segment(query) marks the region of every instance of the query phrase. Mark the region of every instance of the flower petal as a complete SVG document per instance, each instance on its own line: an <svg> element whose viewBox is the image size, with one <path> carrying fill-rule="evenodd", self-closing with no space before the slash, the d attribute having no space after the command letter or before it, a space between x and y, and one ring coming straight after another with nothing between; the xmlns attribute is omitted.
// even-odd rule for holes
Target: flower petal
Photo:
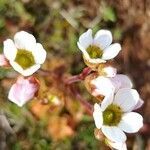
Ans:
<svg viewBox="0 0 150 150"><path fill-rule="evenodd" d="M10 61L10 63L14 70L22 74L23 70L21 66L19 65L14 61Z"/></svg>
<svg viewBox="0 0 150 150"><path fill-rule="evenodd" d="M119 89L126 88L132 88L133 85L129 77L125 75L121 74L117 74L115 77L111 78L110 79L115 87L115 91L116 93Z"/></svg>
<svg viewBox="0 0 150 150"><path fill-rule="evenodd" d="M114 96L113 92L112 91L109 95L105 96L105 97L101 103L101 108L103 112L107 107L108 106L112 103Z"/></svg>
<svg viewBox="0 0 150 150"><path fill-rule="evenodd" d="M94 44L99 46L102 50L109 46L112 42L112 35L110 31L108 30L99 30L96 34L94 40Z"/></svg>
<svg viewBox="0 0 150 150"><path fill-rule="evenodd" d="M46 58L46 52L42 45L39 43L37 43L35 49L33 49L32 53L33 53L35 61L37 64L43 64Z"/></svg>
<svg viewBox="0 0 150 150"><path fill-rule="evenodd" d="M85 58L89 62L94 64L104 63L107 61L101 59L103 59L97 58L97 59L91 59L91 58L87 58L85 57ZM84 55L85 56L85 55Z"/></svg>
<svg viewBox="0 0 150 150"><path fill-rule="evenodd" d="M117 70L116 68L109 66L108 67L104 67L102 70L103 73L104 71L104 75L105 73L107 77L114 77L116 76ZM110 78L110 79L111 79L112 78Z"/></svg>
<svg viewBox="0 0 150 150"><path fill-rule="evenodd" d="M133 109L134 110L138 109L139 108L143 105L144 101L140 98L139 100Z"/></svg>
<svg viewBox="0 0 150 150"><path fill-rule="evenodd" d="M18 49L22 49L31 51L35 49L36 44L36 40L34 36L33 35L28 33L24 31L19 31L21 32L17 32L14 37L14 41L16 46Z"/></svg>
<svg viewBox="0 0 150 150"><path fill-rule="evenodd" d="M121 49L121 47L119 43L115 43L113 44L112 44L108 47L105 49L104 48L104 52L102 56L102 59L107 60L111 59L117 56L119 52Z"/></svg>
<svg viewBox="0 0 150 150"><path fill-rule="evenodd" d="M35 72L40 68L40 64L36 64L31 67L27 69L26 70L22 69L22 67L15 62L14 61L10 61L10 63L14 69L15 70L24 76L29 76L33 74Z"/></svg>
<svg viewBox="0 0 150 150"><path fill-rule="evenodd" d="M40 67L42 65L38 64L36 64L31 67L25 70L23 70L22 75L25 76L29 76L36 72Z"/></svg>
<svg viewBox="0 0 150 150"><path fill-rule="evenodd" d="M38 89L38 84L36 83L30 83L30 81L29 81L30 79L24 79L23 77L19 77L16 83L14 84L13 85L10 90L9 93L8 97L10 101L14 102L16 104L21 107L22 106L28 101L33 98Z"/></svg>
<svg viewBox="0 0 150 150"><path fill-rule="evenodd" d="M3 49L5 57L9 60L14 60L16 56L17 52L17 50L14 43L11 39L8 39L4 41L4 51Z"/></svg>
<svg viewBox="0 0 150 150"><path fill-rule="evenodd" d="M129 112L131 113L125 113L122 117L122 119L118 126L120 128L124 131L128 133L134 133L138 131L143 125L143 118L140 114L133 112Z"/></svg>
<svg viewBox="0 0 150 150"><path fill-rule="evenodd" d="M86 50L87 47L93 43L92 31L93 30L89 29L87 31L82 34L79 38L79 42L80 44L79 48L82 52L82 49L80 49L81 47Z"/></svg>
<svg viewBox="0 0 150 150"><path fill-rule="evenodd" d="M111 148L114 148L118 150L127 150L127 146L125 142L113 142L109 140L106 141Z"/></svg>
<svg viewBox="0 0 150 150"><path fill-rule="evenodd" d="M99 106L96 102L96 104L94 104L94 109L93 116L95 123L96 126L99 130L102 126L103 122L102 110L101 112L100 104Z"/></svg>
<svg viewBox="0 0 150 150"><path fill-rule="evenodd" d="M99 92L100 95L107 96L111 93L114 92L115 88L112 83L109 79L109 78L102 76L101 76L97 77L97 78L92 80L91 83L92 84L94 85Z"/></svg>
<svg viewBox="0 0 150 150"><path fill-rule="evenodd" d="M118 127L112 126L114 127L106 126L102 126L102 131L106 137L110 140L114 142L125 142L126 140L126 136L124 132L120 129Z"/></svg>
<svg viewBox="0 0 150 150"><path fill-rule="evenodd" d="M122 108L124 112L127 112L134 108L134 107L137 103L139 99L139 95L137 91L134 89L126 88L125 88L118 90L118 91L115 96L113 104L114 103L118 105Z"/></svg>
<svg viewBox="0 0 150 150"><path fill-rule="evenodd" d="M19 96L18 98L19 94L15 92L19 90L17 90L17 85L15 84L14 83L10 89L8 96L8 99L14 103L21 107L22 105L23 107L23 101L20 101Z"/></svg>
<svg viewBox="0 0 150 150"><path fill-rule="evenodd" d="M78 41L77 44L79 48L82 52L84 57L85 57L85 59L89 60L90 58L90 57L85 48L83 47L82 46Z"/></svg>

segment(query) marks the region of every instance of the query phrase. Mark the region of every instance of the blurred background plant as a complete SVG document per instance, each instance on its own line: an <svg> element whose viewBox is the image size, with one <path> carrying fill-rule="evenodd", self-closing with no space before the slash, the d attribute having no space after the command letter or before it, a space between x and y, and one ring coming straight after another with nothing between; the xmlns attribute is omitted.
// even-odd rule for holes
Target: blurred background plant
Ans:
<svg viewBox="0 0 150 150"><path fill-rule="evenodd" d="M39 42L43 44L48 53L47 59L42 68L54 71L60 71L60 74L64 73L64 68L66 72L66 76L70 76L70 74L79 74L85 66L82 59L81 54L77 47L76 43L80 34L88 28L93 28L95 32L100 29L104 28L112 31L115 41L119 41L122 45L122 51L112 63L115 65L119 73L123 73L129 75L135 84L135 87L140 93L145 102L144 106L138 111L144 115L144 120L148 125L150 122L150 86L149 82L150 78L150 49L149 45L150 33L150 4L148 0L137 0L137 1L123 0L66 0L0 0L0 53L3 49L3 42L6 38L11 37L18 31L23 30L27 31L35 35ZM102 144L94 138L94 123L92 118L88 115L83 107L76 99L65 92L65 87L61 87L61 85L50 76L52 75L46 77L39 74L37 76L41 83L38 97L22 108L20 108L7 100L7 94L11 84L13 83L16 73L9 69L0 68L0 106L2 114L6 116L5 121L8 120L14 132L7 133L3 128L1 133L0 142L5 140L4 145L1 149L24 150L28 150L32 149L39 150L66 150L77 149L81 150L88 149L96 150L97 149L107 149ZM130 136L127 143L129 148L137 150L144 149L150 149L150 132L142 133L134 136ZM88 95L87 92L83 86L79 84L79 87L85 97L92 102L94 98Z"/></svg>

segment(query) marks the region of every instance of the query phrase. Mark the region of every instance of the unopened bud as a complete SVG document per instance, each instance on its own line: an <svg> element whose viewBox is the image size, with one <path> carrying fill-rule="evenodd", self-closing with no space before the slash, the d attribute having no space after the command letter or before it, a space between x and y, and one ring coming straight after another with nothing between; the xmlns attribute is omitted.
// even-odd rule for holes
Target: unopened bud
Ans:
<svg viewBox="0 0 150 150"><path fill-rule="evenodd" d="M37 79L33 77L23 78L25 77L19 77L16 82L16 83L13 84L9 92L9 93L8 97L10 101L14 102L16 104L21 107L22 106L27 102L30 100L36 95L39 88L39 83Z"/></svg>

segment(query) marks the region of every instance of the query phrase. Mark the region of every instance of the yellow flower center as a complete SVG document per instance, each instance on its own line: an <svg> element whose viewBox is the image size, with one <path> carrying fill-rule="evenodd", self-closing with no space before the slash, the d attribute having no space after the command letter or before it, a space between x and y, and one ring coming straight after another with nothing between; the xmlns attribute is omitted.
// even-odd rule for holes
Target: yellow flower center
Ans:
<svg viewBox="0 0 150 150"><path fill-rule="evenodd" d="M121 120L122 114L123 113L121 109L118 105L112 104L108 106L103 113L103 119L104 125L113 126L114 126L118 125Z"/></svg>
<svg viewBox="0 0 150 150"><path fill-rule="evenodd" d="M32 52L22 49L19 49L17 52L16 59L15 57L15 62L16 62L24 69L25 69L29 68L35 64L35 62Z"/></svg>
<svg viewBox="0 0 150 150"><path fill-rule="evenodd" d="M91 45L86 49L90 57L91 58L95 59L96 58L101 58L103 54L103 52L100 48L100 47L93 45Z"/></svg>

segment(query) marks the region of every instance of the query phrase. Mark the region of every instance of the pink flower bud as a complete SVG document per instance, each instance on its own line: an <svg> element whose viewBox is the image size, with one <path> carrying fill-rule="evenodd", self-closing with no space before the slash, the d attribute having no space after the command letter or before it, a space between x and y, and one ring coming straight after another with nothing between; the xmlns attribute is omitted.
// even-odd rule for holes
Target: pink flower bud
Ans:
<svg viewBox="0 0 150 150"><path fill-rule="evenodd" d="M5 67L9 66L9 62L3 54L0 54L0 66Z"/></svg>
<svg viewBox="0 0 150 150"><path fill-rule="evenodd" d="M12 85L11 89L10 89L8 97L10 101L14 102L16 104L21 107L22 106L27 102L33 98L36 94L39 88L39 84L37 79L31 76L31 77L26 78L22 77L19 77L16 82L16 83Z"/></svg>

